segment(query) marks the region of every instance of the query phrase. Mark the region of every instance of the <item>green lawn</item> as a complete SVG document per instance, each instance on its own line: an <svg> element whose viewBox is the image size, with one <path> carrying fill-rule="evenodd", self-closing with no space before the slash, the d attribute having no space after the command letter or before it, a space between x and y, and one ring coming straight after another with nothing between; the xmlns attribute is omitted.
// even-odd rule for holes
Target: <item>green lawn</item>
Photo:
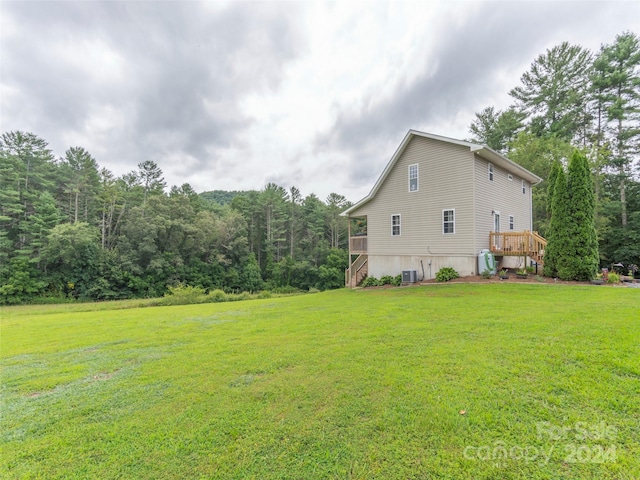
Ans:
<svg viewBox="0 0 640 480"><path fill-rule="evenodd" d="M4 308L1 313L2 401L0 478L301 478L498 478L640 478L640 289L507 283L470 285L462 284L362 291L336 291L294 297L202 305L116 309L121 304L93 304Z"/></svg>

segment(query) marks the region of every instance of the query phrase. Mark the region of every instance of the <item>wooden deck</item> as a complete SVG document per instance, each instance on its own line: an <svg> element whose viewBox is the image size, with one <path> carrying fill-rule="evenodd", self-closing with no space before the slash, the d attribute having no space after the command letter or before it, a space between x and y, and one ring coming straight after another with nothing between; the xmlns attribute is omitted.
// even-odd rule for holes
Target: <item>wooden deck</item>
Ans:
<svg viewBox="0 0 640 480"><path fill-rule="evenodd" d="M352 255L357 255L356 258L345 271L345 285L349 288L354 288L361 284L368 274L368 257L367 253L368 247L368 240L366 235L357 235L355 236L350 236L350 245L349 258L351 262Z"/></svg>
<svg viewBox="0 0 640 480"><path fill-rule="evenodd" d="M524 231L522 232L490 232L489 239L490 250L497 256L527 256L539 264L543 264L544 251L548 242L536 232Z"/></svg>
<svg viewBox="0 0 640 480"><path fill-rule="evenodd" d="M367 236L361 236L356 236L350 237L350 254L366 254L367 252L368 244L367 240Z"/></svg>

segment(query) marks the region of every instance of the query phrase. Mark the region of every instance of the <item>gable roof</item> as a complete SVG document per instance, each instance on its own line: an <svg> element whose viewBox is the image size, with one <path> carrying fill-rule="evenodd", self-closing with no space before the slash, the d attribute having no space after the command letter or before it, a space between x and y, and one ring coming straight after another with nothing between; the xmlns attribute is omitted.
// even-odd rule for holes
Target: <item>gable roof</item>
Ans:
<svg viewBox="0 0 640 480"><path fill-rule="evenodd" d="M346 216L366 203L374 197L381 186L413 137L421 137L469 148L470 152L474 153L509 172L517 174L520 177L528 181L533 185L540 183L543 179L499 153L485 145L476 144L443 136L422 132L415 130L409 130L408 132L376 182L369 194L341 214L342 216Z"/></svg>

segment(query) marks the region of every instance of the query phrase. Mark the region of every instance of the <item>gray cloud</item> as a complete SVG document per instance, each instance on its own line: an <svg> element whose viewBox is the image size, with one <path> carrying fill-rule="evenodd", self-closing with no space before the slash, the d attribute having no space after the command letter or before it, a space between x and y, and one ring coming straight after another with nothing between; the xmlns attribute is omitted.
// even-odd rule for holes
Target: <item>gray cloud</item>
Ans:
<svg viewBox="0 0 640 480"><path fill-rule="evenodd" d="M108 162L133 165L147 158L158 160L170 155L174 158L184 155L200 164L216 159L218 149L230 146L252 122L241 110L239 102L247 93L275 91L280 86L284 64L296 58L305 44L295 24L296 4L278 5L235 3L209 12L211 5L189 2L134 2L24 2L3 4L3 25L16 32L2 37L2 85L9 93L3 100L3 129L25 128L53 141L103 137L102 146ZM96 131L90 120L96 115L109 125L101 132ZM69 145L53 145L55 150L65 150Z"/></svg>

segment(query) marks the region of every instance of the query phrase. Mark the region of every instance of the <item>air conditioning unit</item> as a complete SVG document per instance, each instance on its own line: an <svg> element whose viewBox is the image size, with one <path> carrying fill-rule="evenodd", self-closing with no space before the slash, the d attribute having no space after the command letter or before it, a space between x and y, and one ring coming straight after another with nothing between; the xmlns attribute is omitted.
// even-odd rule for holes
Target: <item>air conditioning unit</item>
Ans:
<svg viewBox="0 0 640 480"><path fill-rule="evenodd" d="M415 283L417 280L417 271L415 270L403 270L402 273L402 282L405 283Z"/></svg>

